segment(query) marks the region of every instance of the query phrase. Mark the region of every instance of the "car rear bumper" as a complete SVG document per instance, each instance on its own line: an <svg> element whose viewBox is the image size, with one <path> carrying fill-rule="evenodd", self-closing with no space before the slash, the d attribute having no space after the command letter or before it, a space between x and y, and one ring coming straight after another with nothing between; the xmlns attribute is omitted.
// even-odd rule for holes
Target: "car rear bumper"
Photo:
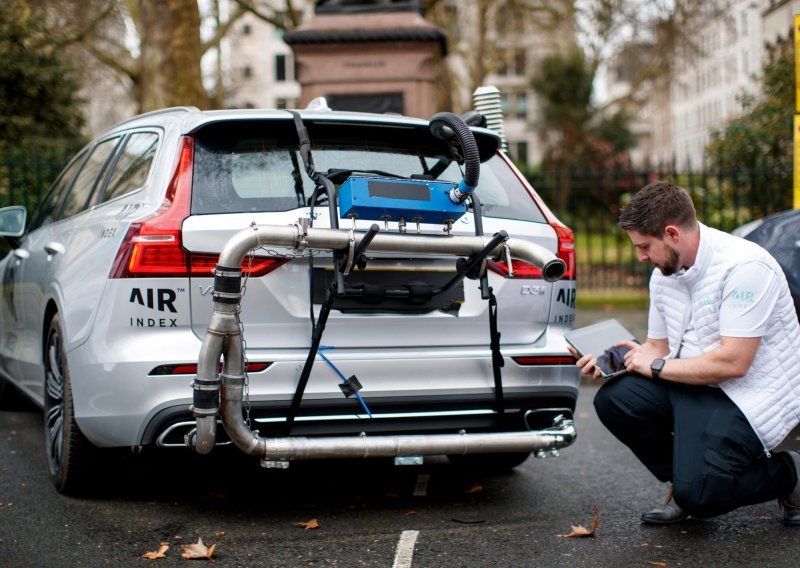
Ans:
<svg viewBox="0 0 800 568"><path fill-rule="evenodd" d="M292 431L292 436L331 436L357 434L388 435L456 433L463 428L471 432L498 432L499 425L489 349L399 349L395 350L326 350L326 355L345 376L356 375L364 387L360 393L373 416L372 420L354 397L345 398L339 387L340 377L325 362L317 359ZM174 427L180 422L191 422L192 374L151 376L152 370L171 361L178 363L195 363L201 345L193 333L180 333L142 335L138 342L127 342L124 349L99 348L90 341L70 354L76 418L83 433L98 446L178 445L188 429ZM503 428L521 431L549 427L550 414L545 421L532 421L542 408L572 413L578 393L579 375L574 365L523 366L511 361L510 356L562 354L563 340L553 338L553 345L535 349L504 349L506 363L502 370L504 391ZM276 352L248 352L249 362L271 362L267 370L249 375L249 404L254 427L266 435L280 434L307 352L300 350Z"/></svg>

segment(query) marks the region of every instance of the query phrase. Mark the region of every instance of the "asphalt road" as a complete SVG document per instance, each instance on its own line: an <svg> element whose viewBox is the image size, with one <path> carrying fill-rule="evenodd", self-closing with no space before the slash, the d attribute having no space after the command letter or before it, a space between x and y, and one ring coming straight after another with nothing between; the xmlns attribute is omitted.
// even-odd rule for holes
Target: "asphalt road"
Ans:
<svg viewBox="0 0 800 568"><path fill-rule="evenodd" d="M17 397L0 403L0 567L138 566L183 563L180 546L202 540L207 545L218 543L213 555L216 566L274 566L475 567L492 566L583 567L722 566L795 567L800 557L800 530L782 527L780 510L775 502L744 508L719 518L668 527L642 526L637 516L663 498L665 491L597 421L591 403L598 385L584 383L577 413L578 440L555 459L531 459L510 474L490 475L456 469L443 459L405 467L363 461L299 463L284 471L266 471L235 452L216 451L208 458L177 450L146 453L140 456L113 455L91 497L80 499L58 496L47 479L40 411ZM644 336L643 314L638 312L592 313L579 314L578 326L608 315L620 318L639 338ZM589 527L594 516L600 520L594 538L561 538L574 524ZM165 559L143 560L144 552L156 551L162 541L169 544ZM787 443L800 448L800 432L794 432ZM319 527L306 530L297 524L314 519Z"/></svg>

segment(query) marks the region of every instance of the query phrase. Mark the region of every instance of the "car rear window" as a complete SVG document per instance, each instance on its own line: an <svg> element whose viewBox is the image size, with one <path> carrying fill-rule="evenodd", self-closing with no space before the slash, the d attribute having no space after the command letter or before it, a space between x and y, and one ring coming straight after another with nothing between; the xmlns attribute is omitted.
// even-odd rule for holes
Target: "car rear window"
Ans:
<svg viewBox="0 0 800 568"><path fill-rule="evenodd" d="M315 186L306 174L297 149L298 139L292 121L270 121L217 123L204 127L197 135L195 151L192 202L192 213L197 215L262 211L284 211L308 205ZM350 172L380 176L425 177L445 181L459 182L463 176L461 166L448 155L446 144L430 135L426 128L399 125L319 122L306 121L316 170L327 174L340 183ZM482 164L478 190L484 215L545 223L543 215L510 168L499 156L490 153Z"/></svg>

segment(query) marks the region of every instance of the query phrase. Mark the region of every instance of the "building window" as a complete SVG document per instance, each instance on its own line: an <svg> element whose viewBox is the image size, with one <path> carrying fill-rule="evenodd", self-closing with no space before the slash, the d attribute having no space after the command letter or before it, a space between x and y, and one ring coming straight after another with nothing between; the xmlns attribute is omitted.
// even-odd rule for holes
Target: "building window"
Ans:
<svg viewBox="0 0 800 568"><path fill-rule="evenodd" d="M243 77L248 78L252 77L252 67L249 65L247 65L242 69Z"/></svg>
<svg viewBox="0 0 800 568"><path fill-rule="evenodd" d="M527 93L523 92L517 95L516 102L515 117L521 119L526 119L528 115L528 102Z"/></svg>
<svg viewBox="0 0 800 568"><path fill-rule="evenodd" d="M277 54L275 57L275 81L287 81L287 68L286 55L282 54Z"/></svg>
<svg viewBox="0 0 800 568"><path fill-rule="evenodd" d="M242 31L243 35L250 35L252 30L251 25L249 24L244 24L242 28Z"/></svg>
<svg viewBox="0 0 800 568"><path fill-rule="evenodd" d="M526 52L523 50L516 50L514 54L514 59L513 64L514 74L518 76L524 76L526 69Z"/></svg>
<svg viewBox="0 0 800 568"><path fill-rule="evenodd" d="M275 99L275 109L289 109L297 107L297 101L293 98L288 98L280 97Z"/></svg>
<svg viewBox="0 0 800 568"><path fill-rule="evenodd" d="M515 146L516 146L515 157L516 162L522 164L527 164L529 159L528 156L528 141L518 141Z"/></svg>

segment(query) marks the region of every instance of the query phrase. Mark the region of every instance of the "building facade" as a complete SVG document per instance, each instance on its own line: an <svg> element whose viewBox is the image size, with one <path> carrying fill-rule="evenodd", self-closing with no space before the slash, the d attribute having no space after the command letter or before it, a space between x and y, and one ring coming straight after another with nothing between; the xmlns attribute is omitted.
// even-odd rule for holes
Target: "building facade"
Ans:
<svg viewBox="0 0 800 568"><path fill-rule="evenodd" d="M671 153L679 168L702 162L711 134L724 126L727 120L742 113L742 97L753 96L758 92L758 76L761 70L763 47L762 17L759 5L751 0L737 0L730 3L725 11L708 24L699 46L701 53L676 59L670 90L671 102ZM664 149L661 147L659 159L664 159Z"/></svg>

